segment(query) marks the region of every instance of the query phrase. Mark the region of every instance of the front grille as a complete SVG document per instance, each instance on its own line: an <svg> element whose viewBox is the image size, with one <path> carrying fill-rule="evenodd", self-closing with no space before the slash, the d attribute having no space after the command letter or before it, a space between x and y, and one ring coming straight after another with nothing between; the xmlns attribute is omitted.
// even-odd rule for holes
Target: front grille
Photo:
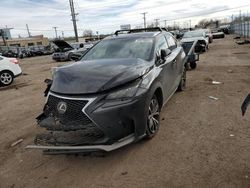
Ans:
<svg viewBox="0 0 250 188"><path fill-rule="evenodd" d="M38 136L35 140L36 144L44 145L48 144L55 145L75 145L94 144L104 140L105 138L104 134L88 117L82 110L87 104L89 100L70 99L66 99L49 95L47 102L44 109L45 118L39 122L40 126L45 128L51 132L47 134L38 135ZM59 112L58 108L58 104L62 103L66 104L66 109L63 114Z"/></svg>
<svg viewBox="0 0 250 188"><path fill-rule="evenodd" d="M86 125L92 123L92 122L82 111L82 110L88 102L87 100L76 100L59 98L54 96L50 95L48 99L46 106L45 104L45 108L44 112L46 116L55 117L60 123L64 125L75 126ZM58 104L61 102L63 102L67 104L66 110L64 114L60 114L58 110Z"/></svg>
<svg viewBox="0 0 250 188"><path fill-rule="evenodd" d="M67 132L57 131L46 133L38 134L35 139L35 144L39 145L43 145L62 146L71 146L84 145L88 145L103 144L107 142L107 138L103 137L103 135L98 134L98 132L89 133L89 131L86 132L86 130L79 130L77 131L71 131Z"/></svg>

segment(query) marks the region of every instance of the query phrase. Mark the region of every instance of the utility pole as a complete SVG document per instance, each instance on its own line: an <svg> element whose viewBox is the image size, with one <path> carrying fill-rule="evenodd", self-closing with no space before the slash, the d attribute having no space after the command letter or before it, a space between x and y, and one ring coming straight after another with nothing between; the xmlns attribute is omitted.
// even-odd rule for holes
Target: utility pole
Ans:
<svg viewBox="0 0 250 188"><path fill-rule="evenodd" d="M64 39L64 31L62 31L62 39Z"/></svg>
<svg viewBox="0 0 250 188"><path fill-rule="evenodd" d="M5 38L5 35L3 30L0 30L0 36L2 36L2 39L4 43L4 46L8 46L7 45Z"/></svg>
<svg viewBox="0 0 250 188"><path fill-rule="evenodd" d="M74 29L76 42L79 42L78 37L77 27L76 20L77 22L76 18L76 15L78 15L78 13L75 13L74 4L73 0L69 0L71 13L73 25Z"/></svg>
<svg viewBox="0 0 250 188"><path fill-rule="evenodd" d="M190 30L192 28L191 23L191 18L189 21L190 25Z"/></svg>
<svg viewBox="0 0 250 188"><path fill-rule="evenodd" d="M28 36L31 37L31 35L29 29L28 24L26 24L27 32L28 32Z"/></svg>
<svg viewBox="0 0 250 188"><path fill-rule="evenodd" d="M58 37L57 32L57 28L59 27L53 27L55 31L55 36L56 40Z"/></svg>
<svg viewBox="0 0 250 188"><path fill-rule="evenodd" d="M242 34L242 21L241 14L241 10L239 11L240 19L240 23L239 21L240 25L240 37Z"/></svg>
<svg viewBox="0 0 250 188"><path fill-rule="evenodd" d="M158 27L159 23L158 24L159 19L154 19L155 23L155 26Z"/></svg>
<svg viewBox="0 0 250 188"><path fill-rule="evenodd" d="M167 26L167 20L164 20L165 25L165 29Z"/></svg>
<svg viewBox="0 0 250 188"><path fill-rule="evenodd" d="M143 15L144 23L144 28L146 28L146 16L147 12L142 12L144 13L140 13Z"/></svg>

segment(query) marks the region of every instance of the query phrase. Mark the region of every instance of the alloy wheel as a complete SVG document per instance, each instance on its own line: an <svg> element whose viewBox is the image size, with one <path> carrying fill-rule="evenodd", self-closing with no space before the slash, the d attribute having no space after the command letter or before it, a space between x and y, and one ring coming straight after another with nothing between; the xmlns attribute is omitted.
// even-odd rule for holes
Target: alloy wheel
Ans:
<svg viewBox="0 0 250 188"><path fill-rule="evenodd" d="M5 85L9 85L12 81L13 79L12 75L8 72L3 72L0 77L1 83Z"/></svg>
<svg viewBox="0 0 250 188"><path fill-rule="evenodd" d="M149 107L148 119L147 122L148 130L149 130L151 134L155 134L158 131L159 127L160 123L159 125L160 115L160 108L159 103L155 95L151 100Z"/></svg>

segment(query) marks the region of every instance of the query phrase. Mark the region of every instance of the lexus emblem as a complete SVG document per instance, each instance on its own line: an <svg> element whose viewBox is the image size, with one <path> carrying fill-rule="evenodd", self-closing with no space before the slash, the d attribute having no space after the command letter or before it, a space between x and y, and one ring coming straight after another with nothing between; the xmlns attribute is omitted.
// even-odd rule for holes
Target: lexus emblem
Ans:
<svg viewBox="0 0 250 188"><path fill-rule="evenodd" d="M57 106L57 110L59 114L64 114L66 112L67 108L67 104L64 102L59 102Z"/></svg>

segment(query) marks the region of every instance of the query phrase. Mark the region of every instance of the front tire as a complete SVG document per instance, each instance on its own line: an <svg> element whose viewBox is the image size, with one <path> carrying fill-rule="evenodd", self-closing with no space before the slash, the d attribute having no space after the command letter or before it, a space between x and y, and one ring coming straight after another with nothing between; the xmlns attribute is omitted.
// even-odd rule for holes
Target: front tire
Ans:
<svg viewBox="0 0 250 188"><path fill-rule="evenodd" d="M148 113L146 129L146 138L149 139L156 135L159 129L160 123L160 104L158 99L156 95L154 94L149 104L148 109Z"/></svg>
<svg viewBox="0 0 250 188"><path fill-rule="evenodd" d="M2 71L0 74L0 83L2 86L6 86L10 85L13 81L14 80L14 76L12 72L8 71Z"/></svg>

